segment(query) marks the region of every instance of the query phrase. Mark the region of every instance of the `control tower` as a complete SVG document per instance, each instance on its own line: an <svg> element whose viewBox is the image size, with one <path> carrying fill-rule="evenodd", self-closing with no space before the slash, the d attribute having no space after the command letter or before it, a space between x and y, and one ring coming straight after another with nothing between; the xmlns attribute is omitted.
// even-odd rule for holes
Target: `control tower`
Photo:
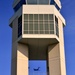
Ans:
<svg viewBox="0 0 75 75"><path fill-rule="evenodd" d="M65 25L65 20L61 14L60 12L61 8L61 4L60 0L14 0L13 3L14 15L10 18L9 23L9 24L12 29L12 50L11 67L11 75L66 75L65 57L64 48L64 43L63 28Z"/></svg>

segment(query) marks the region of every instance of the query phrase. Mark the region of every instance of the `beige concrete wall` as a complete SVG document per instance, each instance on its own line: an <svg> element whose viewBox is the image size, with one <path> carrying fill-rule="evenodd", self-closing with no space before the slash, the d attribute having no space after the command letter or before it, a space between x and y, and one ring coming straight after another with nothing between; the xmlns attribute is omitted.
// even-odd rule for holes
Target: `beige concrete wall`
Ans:
<svg viewBox="0 0 75 75"><path fill-rule="evenodd" d="M48 55L49 63L49 67L50 75L66 75L65 65L65 61L64 48L63 33L63 27L62 23L63 21L65 25L65 21L64 19L61 15L55 8L54 6L50 7L51 6L43 6L43 4L40 8L40 4L38 7L38 5L36 6L23 6L23 13L22 14L31 14L31 13L35 14L39 13L37 14L55 14L59 19L59 43L57 44L50 45L48 49ZM12 67L11 71L11 75L28 75L28 47L26 45L19 43L17 43L17 38L18 40L17 36L18 32L17 33L18 29L17 30L18 26L18 17L15 17L18 15L19 9L18 12L16 13L15 14L10 20L10 24L13 20L13 25L12 36L13 34L12 39L13 37L12 42L12 60L11 64L12 62L11 69ZM22 10L21 8L20 11L21 10ZM20 12L21 15L21 11ZM47 37L46 35L45 37Z"/></svg>
<svg viewBox="0 0 75 75"><path fill-rule="evenodd" d="M48 39L52 38L50 39L55 38L58 42L59 40L59 39L56 35L52 34L45 34L47 35L41 34L42 35L38 34L34 35L36 34L24 34L23 33L22 38L36 38L34 39L38 38L36 39L40 38L38 39L43 38Z"/></svg>
<svg viewBox="0 0 75 75"><path fill-rule="evenodd" d="M17 58L17 75L28 75L28 46L27 46L24 44L18 43Z"/></svg>
<svg viewBox="0 0 75 75"><path fill-rule="evenodd" d="M17 42L13 42L15 43L12 43L12 51L11 64L11 75L16 75L17 67L16 68L17 64Z"/></svg>
<svg viewBox="0 0 75 75"><path fill-rule="evenodd" d="M59 41L60 39L59 45L60 57L60 61L61 71L61 75L66 75L66 69L65 56L64 46L64 42L63 29L63 24L60 18L58 16L58 22L59 20L58 24L59 22Z"/></svg>
<svg viewBox="0 0 75 75"><path fill-rule="evenodd" d="M17 39L18 41L18 17L16 17L13 22L12 33L12 54L11 67L11 75L28 75L28 47L26 45L18 43Z"/></svg>
<svg viewBox="0 0 75 75"><path fill-rule="evenodd" d="M60 17L60 18L64 24L65 26L65 20L58 10L56 8L54 5L23 5L22 8L22 14L53 14Z"/></svg>
<svg viewBox="0 0 75 75"><path fill-rule="evenodd" d="M60 66L60 59L59 48L59 44L52 44L54 45L50 45L48 48L48 55L49 67L49 75L61 75Z"/></svg>
<svg viewBox="0 0 75 75"><path fill-rule="evenodd" d="M18 43L18 46L17 44L16 46L17 43L14 43L14 46L12 52L12 57L11 70L11 75L28 75L28 47L25 45Z"/></svg>
<svg viewBox="0 0 75 75"><path fill-rule="evenodd" d="M12 31L12 51L11 64L11 75L16 75L17 67L17 37L18 31L17 33L18 29L17 31L18 25L18 18L16 17L13 22L13 24L12 28L13 26Z"/></svg>
<svg viewBox="0 0 75 75"><path fill-rule="evenodd" d="M28 47L26 45L18 43L17 38L18 40L18 17L16 17L13 22L12 31L12 54L11 67L11 75L28 75Z"/></svg>
<svg viewBox="0 0 75 75"><path fill-rule="evenodd" d="M12 35L12 43L16 42L17 41L18 29L18 17L16 17L13 22Z"/></svg>
<svg viewBox="0 0 75 75"><path fill-rule="evenodd" d="M17 69L17 66L16 68L17 64L17 58L13 58L15 59L12 59L11 66L11 75L16 75L17 71L16 73Z"/></svg>
<svg viewBox="0 0 75 75"><path fill-rule="evenodd" d="M59 43L55 44L49 46L48 51L48 57L49 61L48 59L49 63L49 70L50 74L48 75L66 75L66 71L65 60L65 56L64 47L64 43L63 30L63 24L60 18L58 16L58 20L59 34Z"/></svg>
<svg viewBox="0 0 75 75"><path fill-rule="evenodd" d="M65 20L58 10L56 9L54 5L24 5L20 8L19 9L16 13L15 11L15 14L10 18L9 22L9 26L16 17L21 15L22 14L53 14L60 17L60 18L64 24L65 26Z"/></svg>

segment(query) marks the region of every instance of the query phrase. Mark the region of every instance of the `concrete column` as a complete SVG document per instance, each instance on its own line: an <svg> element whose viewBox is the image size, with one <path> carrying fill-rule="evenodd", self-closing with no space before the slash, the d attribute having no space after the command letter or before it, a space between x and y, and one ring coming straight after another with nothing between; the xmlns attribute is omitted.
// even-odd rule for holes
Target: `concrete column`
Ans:
<svg viewBox="0 0 75 75"><path fill-rule="evenodd" d="M12 29L12 51L11 64L11 75L16 75L17 71L16 73L17 69L17 41L18 29L18 17L16 17L13 22ZM15 36L15 37L14 38L14 36Z"/></svg>
<svg viewBox="0 0 75 75"><path fill-rule="evenodd" d="M60 57L59 48L59 44L52 44L54 45L50 45L48 48L48 55L49 67L49 75L61 75L60 64Z"/></svg>
<svg viewBox="0 0 75 75"><path fill-rule="evenodd" d="M58 16L58 20L59 32L59 41L60 39L59 46L60 58L60 64L61 68L60 66L61 71L61 75L66 75L66 69L65 56L64 46L64 42L63 29L63 24L60 18Z"/></svg>
<svg viewBox="0 0 75 75"><path fill-rule="evenodd" d="M11 75L28 75L28 46L27 46L24 44L18 43L17 39L18 41L18 17L16 17L13 22L12 31L12 54L11 67Z"/></svg>
<svg viewBox="0 0 75 75"><path fill-rule="evenodd" d="M24 44L18 43L17 58L17 75L28 75L28 46L27 46Z"/></svg>
<svg viewBox="0 0 75 75"><path fill-rule="evenodd" d="M66 75L66 71L65 62L65 56L64 47L64 43L63 30L63 25L61 20L58 16L58 20L59 34L59 38L58 36L59 40L59 43L53 44L48 47L48 54L49 68L49 75Z"/></svg>

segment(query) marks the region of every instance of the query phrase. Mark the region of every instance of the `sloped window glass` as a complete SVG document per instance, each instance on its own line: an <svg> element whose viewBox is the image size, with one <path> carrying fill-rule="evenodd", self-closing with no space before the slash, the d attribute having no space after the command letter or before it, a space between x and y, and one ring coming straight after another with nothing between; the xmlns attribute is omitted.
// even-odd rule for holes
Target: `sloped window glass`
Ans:
<svg viewBox="0 0 75 75"><path fill-rule="evenodd" d="M49 0L39 0L39 3L37 4L49 4Z"/></svg>
<svg viewBox="0 0 75 75"><path fill-rule="evenodd" d="M27 4L37 4L37 0L27 0Z"/></svg>

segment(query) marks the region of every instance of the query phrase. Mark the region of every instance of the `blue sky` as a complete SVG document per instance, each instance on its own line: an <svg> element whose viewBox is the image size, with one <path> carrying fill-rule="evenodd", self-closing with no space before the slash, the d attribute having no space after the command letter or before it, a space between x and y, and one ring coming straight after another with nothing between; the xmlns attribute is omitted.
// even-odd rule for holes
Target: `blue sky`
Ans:
<svg viewBox="0 0 75 75"><path fill-rule="evenodd" d="M12 43L11 45L12 41L12 29L8 26L9 24L9 19L13 14L12 4L13 0L0 0L0 27L1 25L0 30L0 75L10 75L11 69L10 70L11 64L11 55ZM62 7L61 12L64 17L66 20L66 25L64 29L64 34L65 48L66 59L66 63L67 75L75 75L75 0L61 0L62 4Z"/></svg>

